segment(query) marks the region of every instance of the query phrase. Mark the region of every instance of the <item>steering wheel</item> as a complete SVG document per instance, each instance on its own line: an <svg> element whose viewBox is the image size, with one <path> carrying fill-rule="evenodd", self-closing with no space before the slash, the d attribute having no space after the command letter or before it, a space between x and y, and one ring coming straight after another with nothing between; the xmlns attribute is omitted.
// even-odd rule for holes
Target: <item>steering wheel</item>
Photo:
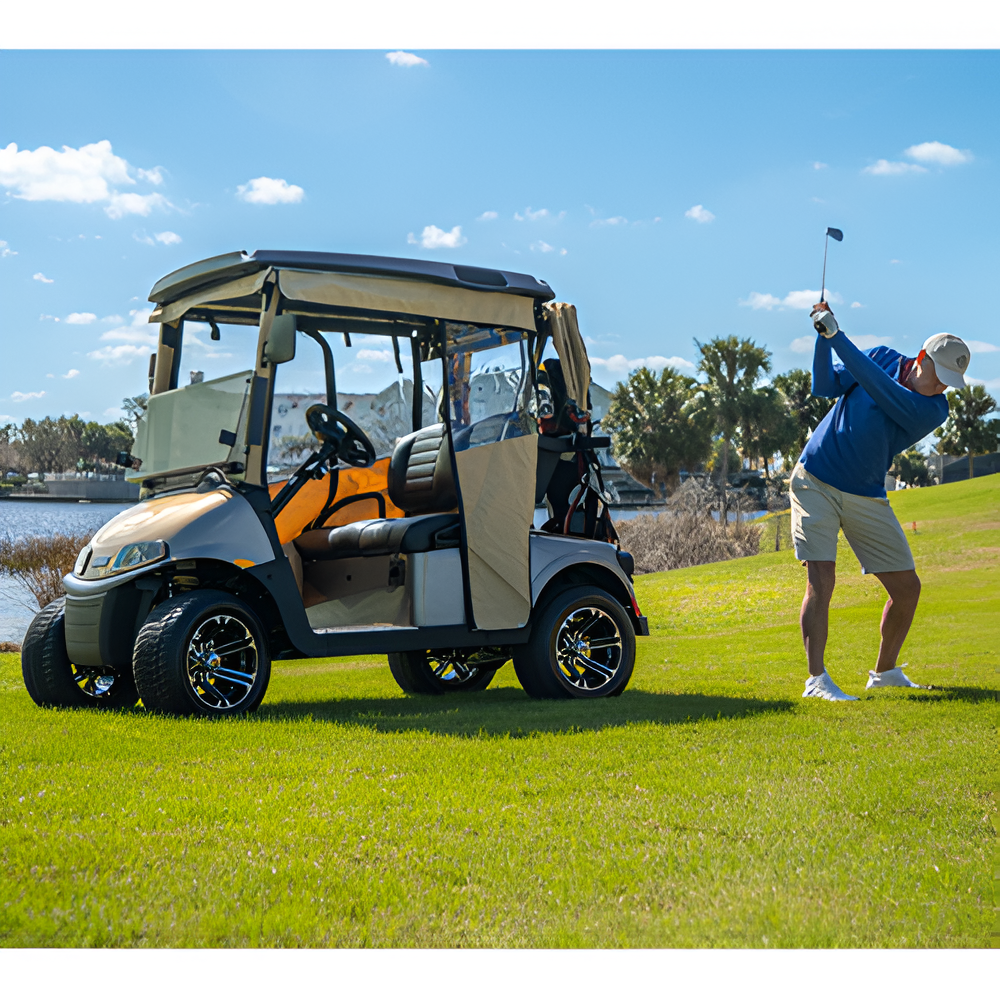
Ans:
<svg viewBox="0 0 1000 1000"><path fill-rule="evenodd" d="M334 445L337 457L349 465L357 467L369 467L376 461L376 452L370 440L361 428L343 413L324 404L314 404L308 408L305 415L308 427L321 442Z"/></svg>

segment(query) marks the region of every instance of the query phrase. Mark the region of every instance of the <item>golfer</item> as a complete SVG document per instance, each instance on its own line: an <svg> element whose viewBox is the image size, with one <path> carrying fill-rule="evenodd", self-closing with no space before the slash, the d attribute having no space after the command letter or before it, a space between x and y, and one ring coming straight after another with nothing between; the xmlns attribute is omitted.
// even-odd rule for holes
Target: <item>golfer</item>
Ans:
<svg viewBox="0 0 1000 1000"><path fill-rule="evenodd" d="M963 387L971 352L961 339L945 332L930 337L914 360L884 345L862 353L842 332L826 302L819 302L811 315L817 332L812 375L812 393L838 400L808 440L790 479L792 531L796 556L807 568L807 585L800 618L809 672L803 696L836 701L858 699L841 691L824 668L830 600L834 591L838 529L842 529L865 574L874 574L889 594L881 620L881 641L875 670L870 670L866 688L917 687L895 663L912 621L921 586L906 537L887 500L884 481L894 457L944 423L949 407L943 394L947 387ZM843 364L833 365L831 350L835 349Z"/></svg>

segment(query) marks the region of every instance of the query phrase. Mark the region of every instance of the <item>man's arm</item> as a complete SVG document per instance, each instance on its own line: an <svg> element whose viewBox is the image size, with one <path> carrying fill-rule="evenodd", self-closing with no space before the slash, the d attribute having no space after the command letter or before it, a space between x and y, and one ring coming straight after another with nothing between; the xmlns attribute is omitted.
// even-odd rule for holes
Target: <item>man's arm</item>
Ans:
<svg viewBox="0 0 1000 1000"><path fill-rule="evenodd" d="M841 395L859 381L841 365L834 366L832 359L832 346L830 340L818 335L815 346L812 373L812 395L830 398L835 398Z"/></svg>
<svg viewBox="0 0 1000 1000"><path fill-rule="evenodd" d="M826 343L835 348L847 371L868 393L876 403L891 419L908 430L920 431L921 436L940 424L942 419L942 402L947 413L947 402L941 397L924 396L903 386L851 342L841 329ZM818 341L827 339L819 336Z"/></svg>

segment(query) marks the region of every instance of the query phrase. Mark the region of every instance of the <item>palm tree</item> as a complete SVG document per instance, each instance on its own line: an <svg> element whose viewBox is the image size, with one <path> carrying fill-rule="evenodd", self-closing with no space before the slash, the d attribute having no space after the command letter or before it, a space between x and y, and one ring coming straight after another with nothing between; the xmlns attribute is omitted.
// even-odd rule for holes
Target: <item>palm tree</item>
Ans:
<svg viewBox="0 0 1000 1000"><path fill-rule="evenodd" d="M727 338L717 337L705 344L694 342L702 356L697 369L707 377L706 391L713 404L717 433L722 434L723 444L721 482L723 489L721 518L724 524L727 518L726 487L728 475L729 443L741 421L741 417L750 405L750 398L761 375L771 372L770 352L747 339L739 340L735 335Z"/></svg>
<svg viewBox="0 0 1000 1000"><path fill-rule="evenodd" d="M835 400L813 395L811 391L811 374L804 369L798 368L774 377L773 384L784 396L790 413L796 422L797 434L784 453L785 460L790 464L801 454L811 434L834 404Z"/></svg>
<svg viewBox="0 0 1000 1000"><path fill-rule="evenodd" d="M950 391L948 395L950 411L945 425L934 432L939 439L937 447L939 453L954 455L968 454L969 479L973 479L975 454L988 454L996 449L1000 440L1000 419L986 420L987 415L997 409L997 402L988 394L983 386L977 384Z"/></svg>
<svg viewBox="0 0 1000 1000"><path fill-rule="evenodd" d="M704 460L711 451L712 416L698 381L667 365L658 375L644 366L632 372L626 382L615 385L607 415L601 421L602 428L613 434L613 453L624 469L641 482L652 486L654 477L671 489L678 484L680 468L691 468Z"/></svg>

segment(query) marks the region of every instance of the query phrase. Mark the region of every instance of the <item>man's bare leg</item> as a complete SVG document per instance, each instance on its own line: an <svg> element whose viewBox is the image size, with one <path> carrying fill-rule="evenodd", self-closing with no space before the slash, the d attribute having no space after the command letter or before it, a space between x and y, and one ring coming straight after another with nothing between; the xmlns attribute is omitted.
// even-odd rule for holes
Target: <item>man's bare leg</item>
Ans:
<svg viewBox="0 0 1000 1000"><path fill-rule="evenodd" d="M828 636L829 607L835 585L836 565L835 561L817 561L811 560L806 562L807 574L807 586L800 613L800 622L810 675L819 677L824 671L824 654Z"/></svg>
<svg viewBox="0 0 1000 1000"><path fill-rule="evenodd" d="M921 588L920 580L914 570L875 574L888 593L888 599L884 607L880 629L881 641L876 668L878 674L894 668L901 648L911 625L918 602Z"/></svg>

